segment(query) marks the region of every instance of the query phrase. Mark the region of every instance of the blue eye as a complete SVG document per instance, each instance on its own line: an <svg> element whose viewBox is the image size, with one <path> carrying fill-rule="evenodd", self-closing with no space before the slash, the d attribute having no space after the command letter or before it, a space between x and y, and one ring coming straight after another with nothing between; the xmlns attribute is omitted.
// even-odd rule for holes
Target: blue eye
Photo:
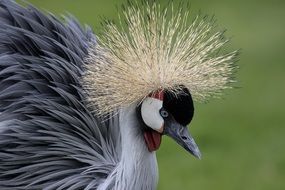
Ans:
<svg viewBox="0 0 285 190"><path fill-rule="evenodd" d="M162 109L160 111L160 115L164 118L168 117L169 115L169 114L166 110Z"/></svg>

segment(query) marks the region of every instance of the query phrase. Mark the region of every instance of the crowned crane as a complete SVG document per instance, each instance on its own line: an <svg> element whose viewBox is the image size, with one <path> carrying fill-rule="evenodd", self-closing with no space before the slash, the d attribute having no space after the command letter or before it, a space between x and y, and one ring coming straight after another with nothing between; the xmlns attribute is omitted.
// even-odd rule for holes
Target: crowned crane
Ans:
<svg viewBox="0 0 285 190"><path fill-rule="evenodd" d="M11 0L0 0L0 190L66 189L71 190L85 189L114 190L155 190L159 179L155 151L159 148L163 134L167 135L196 157L202 157L186 126L191 122L194 112L193 101L203 101L212 96L219 95L221 91L232 86L232 76L235 68L233 62L237 52L225 53L217 52L227 41L222 32L213 32L213 21L198 17L190 23L188 10L180 9L175 12L173 8L163 9L156 3L134 3L125 8L118 24L105 22L101 38L95 36L89 27L82 28L73 16L64 17L64 22L51 14L43 13L31 5L22 6Z"/></svg>

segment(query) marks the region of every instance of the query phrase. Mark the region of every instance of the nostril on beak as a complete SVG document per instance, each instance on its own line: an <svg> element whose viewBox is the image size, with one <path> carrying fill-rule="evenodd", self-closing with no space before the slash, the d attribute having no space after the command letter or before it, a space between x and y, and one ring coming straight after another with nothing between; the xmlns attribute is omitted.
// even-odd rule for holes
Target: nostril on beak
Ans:
<svg viewBox="0 0 285 190"><path fill-rule="evenodd" d="M189 139L185 136L180 137L184 140L185 140Z"/></svg>

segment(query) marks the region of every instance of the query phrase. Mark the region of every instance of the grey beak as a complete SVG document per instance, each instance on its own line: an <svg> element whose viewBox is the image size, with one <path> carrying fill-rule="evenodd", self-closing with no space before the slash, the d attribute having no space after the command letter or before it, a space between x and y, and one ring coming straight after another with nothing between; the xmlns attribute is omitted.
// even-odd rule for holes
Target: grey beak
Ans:
<svg viewBox="0 0 285 190"><path fill-rule="evenodd" d="M189 132L188 128L186 126L180 125L180 124L176 122L174 118L170 118L165 121L165 125L164 134L170 137L176 141L176 142L193 155L199 159L201 159L201 154L197 145Z"/></svg>

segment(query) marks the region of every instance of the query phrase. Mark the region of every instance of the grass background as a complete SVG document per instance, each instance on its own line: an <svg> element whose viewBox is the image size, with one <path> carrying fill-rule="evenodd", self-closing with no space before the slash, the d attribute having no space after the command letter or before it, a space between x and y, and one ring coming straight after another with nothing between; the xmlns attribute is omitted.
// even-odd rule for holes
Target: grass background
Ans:
<svg viewBox="0 0 285 190"><path fill-rule="evenodd" d="M214 14L218 21L219 27L228 29L226 35L232 37L230 50L242 48L239 64L240 69L237 75L239 89L227 91L224 100L213 100L206 104L196 104L196 113L190 129L203 154L202 160L198 160L191 156L168 138L164 138L162 145L157 154L160 172L159 190L188 189L203 190L207 189L218 190L238 190L242 189L261 190L285 190L285 81L285 1L281 0L207 0L191 0L191 9L195 15L199 10L210 15ZM96 34L100 31L100 16L117 20L117 9L123 1L107 0L27 0L32 4L44 10L60 15L66 12L71 13L79 19L81 23L87 24L93 27Z"/></svg>

